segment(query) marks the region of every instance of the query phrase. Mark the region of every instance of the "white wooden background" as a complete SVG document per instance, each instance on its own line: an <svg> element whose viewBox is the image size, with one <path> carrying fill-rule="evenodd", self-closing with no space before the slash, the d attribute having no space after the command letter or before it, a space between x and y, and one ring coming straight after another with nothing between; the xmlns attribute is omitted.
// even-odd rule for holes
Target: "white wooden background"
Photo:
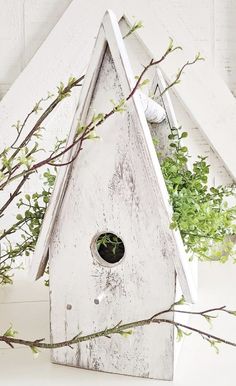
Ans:
<svg viewBox="0 0 236 386"><path fill-rule="evenodd" d="M0 0L0 98L4 95L19 74L32 57L72 0ZM183 21L196 42L201 49L202 54L206 56L210 63L213 64L219 73L229 86L235 96L236 94L236 0L200 0L196 1L184 0L169 0L179 16Z"/></svg>
<svg viewBox="0 0 236 386"><path fill-rule="evenodd" d="M0 0L0 98L4 95L17 77L32 57L71 2L71 0Z"/></svg>
<svg viewBox="0 0 236 386"><path fill-rule="evenodd" d="M0 0L0 95L3 96L47 36L72 0ZM183 0L169 0L195 40L208 61L215 66L232 91L236 96L236 16L236 0L201 0L197 1ZM41 355L39 360L33 360L29 351L24 349L19 349L15 351L6 348L0 350L0 378L4 385L18 386L22 384L31 386L40 385L69 385L91 385L95 383L103 385L119 385L123 382L131 384L153 384L155 382L87 372L76 369L60 367L51 365L47 353ZM223 385L231 386L235 385L234 365L236 352L231 348L225 347L221 349L221 354L217 357L208 346L197 337L192 336L187 339L180 359L174 384L179 386L196 385ZM0 291L0 329L4 329L11 320L21 333L33 338L41 334L45 336L48 326L47 311L48 313L47 290L39 283L35 283L29 292L29 284L25 283L25 273L21 272L15 286ZM228 305L236 306L236 297L232 289L232 284L235 279L236 267L229 264L224 266L214 265L200 265L200 290L198 307L209 305L214 305L217 297L218 305L222 305L227 301ZM233 338L232 334L233 328L225 319L223 325L217 322L215 333L223 334L227 337ZM167 385L163 381L154 384ZM199 354L196 361L196 352Z"/></svg>

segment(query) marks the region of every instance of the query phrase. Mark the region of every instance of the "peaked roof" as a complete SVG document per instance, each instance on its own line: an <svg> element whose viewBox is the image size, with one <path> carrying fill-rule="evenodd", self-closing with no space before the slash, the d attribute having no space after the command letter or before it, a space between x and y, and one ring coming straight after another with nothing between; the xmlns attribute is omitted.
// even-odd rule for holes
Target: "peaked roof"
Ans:
<svg viewBox="0 0 236 386"><path fill-rule="evenodd" d="M93 0L73 0L59 21L47 37L37 52L0 102L1 127L10 127L16 121L27 114L31 106L44 95L45 90L52 90L61 80L65 80L68 74L83 74L88 64L101 18L108 6L114 10L119 19L124 15L129 23L133 24L134 20L142 20L144 27L137 31L137 35L146 47L152 58L156 59L159 53L165 50L169 36L173 37L175 44L183 47L182 51L162 63L160 66L164 76L167 81L173 80L177 70L187 61L193 58L199 50L197 43L189 33L185 21L181 19L172 4L164 0L142 2L135 0L106 0L94 2ZM220 158L233 178L236 179L235 149L236 145L235 127L236 123L236 100L225 83L206 59L184 73L184 79L174 90L175 94L214 150ZM56 120L60 116L61 137L66 135L63 128L69 126L68 117L72 116L71 110L74 110L74 104L67 101L64 111L64 115L57 111ZM1 146L7 146L12 139L14 134L11 130L1 130ZM47 141L51 139L51 129L44 133ZM17 98L21 93L24 88L24 98ZM88 29L88 15L90 15L91 21Z"/></svg>
<svg viewBox="0 0 236 386"><path fill-rule="evenodd" d="M72 142L75 134L78 121L84 122L87 115L97 78L107 45L108 45L123 89L124 95L129 95L134 85L134 78L120 31L115 15L111 11L107 11L103 19L98 35L88 70L86 74L80 98L80 101L75 114L67 145ZM44 220L36 247L31 268L31 272L34 278L38 279L44 272L48 258L48 249L51 235L57 215L59 211L66 189L71 168L71 164L67 166L59 168L59 172L56 181L54 189ZM143 132L144 139L153 170L153 175L161 193L163 204L165 208L166 214L171 221L172 212L168 200L168 195L157 157L155 151L150 133L138 93L137 91L130 101L133 105ZM178 231L168 230L176 248L172 253L172 258L179 280L183 293L187 301L194 302L196 298L196 290L193 281L189 265L182 241L181 237ZM64 155L63 163L68 161L71 157L73 150Z"/></svg>

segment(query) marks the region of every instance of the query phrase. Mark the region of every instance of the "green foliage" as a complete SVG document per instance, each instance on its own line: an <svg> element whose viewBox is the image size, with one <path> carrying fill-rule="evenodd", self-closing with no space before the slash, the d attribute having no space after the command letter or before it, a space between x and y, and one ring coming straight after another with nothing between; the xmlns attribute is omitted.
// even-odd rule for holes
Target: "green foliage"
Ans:
<svg viewBox="0 0 236 386"><path fill-rule="evenodd" d="M182 295L180 299L173 304L173 306L181 305L185 305L186 303L184 296Z"/></svg>
<svg viewBox="0 0 236 386"><path fill-rule="evenodd" d="M230 310L226 310L224 311L231 315L236 316L236 311Z"/></svg>
<svg viewBox="0 0 236 386"><path fill-rule="evenodd" d="M70 96L71 94L71 89L72 85L76 82L76 78L72 77L70 77L66 86L65 86L63 82L60 82L59 86L57 87L58 95L59 100L61 100L65 98Z"/></svg>
<svg viewBox="0 0 236 386"><path fill-rule="evenodd" d="M131 35L132 34L137 30L143 27L143 24L141 20L140 21L136 21L130 28L126 35L122 38L124 39Z"/></svg>
<svg viewBox="0 0 236 386"><path fill-rule="evenodd" d="M122 331L118 331L118 335L119 333L122 337L126 337L125 338L130 336L131 334L132 336L133 331L131 330L120 330Z"/></svg>
<svg viewBox="0 0 236 386"><path fill-rule="evenodd" d="M20 211L16 215L16 222L10 227L2 231L1 238L4 242L0 252L0 284L12 284L12 276L11 272L13 267L17 268L21 267L16 265L16 258L23 256L29 256L34 251L41 227L42 223L49 200L55 180L55 175L48 169L44 174L44 183L41 192L36 192L31 195L27 194L19 199L17 206ZM21 241L15 242L11 239L11 235L14 235L14 239L17 239Z"/></svg>
<svg viewBox="0 0 236 386"><path fill-rule="evenodd" d="M81 125L79 121L77 127L76 132L76 136L78 136L84 132L85 128L85 126Z"/></svg>
<svg viewBox="0 0 236 386"><path fill-rule="evenodd" d="M37 358L40 352L40 351L37 347L33 346L29 346L29 347L31 350L33 354L34 358Z"/></svg>
<svg viewBox="0 0 236 386"><path fill-rule="evenodd" d="M91 131L86 137L86 139L99 139L100 138L96 133L95 129L91 130Z"/></svg>
<svg viewBox="0 0 236 386"><path fill-rule="evenodd" d="M204 314L202 315L205 320L209 323L210 327L212 327L212 319L214 319L218 317L216 316L210 315Z"/></svg>
<svg viewBox="0 0 236 386"><path fill-rule="evenodd" d="M169 136L172 155L162 161L162 169L173 208L173 217L171 225L173 229L179 229L187 251L196 256L201 260L216 260L223 262L235 254L234 247L230 237L235 234L235 226L236 208L227 206L226 198L233 194L233 188L220 186L208 189L207 185L209 168L205 157L198 157L193 166L192 170L187 170L188 150L186 146L182 146L181 141L188 134L176 128L172 128ZM41 192L36 192L31 195L27 194L18 201L19 212L16 216L16 222L8 229L3 229L0 233L0 240L3 240L0 252L0 284L12 283L11 268L15 265L15 261L18 256L28 255L34 251L35 246L55 179L55 175L48 170L44 175L46 182ZM32 134L25 137L23 143L21 139L22 131L31 115L39 113L42 109L42 104L54 95L49 93L47 97L38 101L22 123L18 120L14 126L17 134L16 138L12 145L4 149L0 154L0 191L18 178L26 178L36 171L34 162L36 153L44 150L39 148L39 144L35 139L40 139L43 128L41 119ZM87 140L99 138L94 129L112 114L118 112L123 113L126 109L126 102L129 98L123 98L117 102L111 100L113 107L111 111L106 114L101 113L93 115L88 132L85 127L78 123L75 139L82 138ZM65 85L61 82L57 89L56 100L48 107L46 117L60 101L70 95L72 88L79 85L75 78L71 77ZM44 164L52 165L56 157L61 155L61 151L65 146L65 140L57 140L55 147L51 152L52 159L47 159L39 163L41 168ZM121 242L117 239L97 239L97 248L102 245L107 247L115 253ZM180 76L185 68L204 58L198 53L192 62L186 62L178 72L175 80L168 85L167 89L179 82ZM165 58L167 54L181 48L174 46L171 38L168 48L161 60ZM141 21L134 23L125 37L142 27ZM148 83L148 79L142 80L142 75L138 87L142 87ZM155 64L153 59L145 69ZM16 238L21 241L15 242ZM15 192L17 197L19 192ZM16 234L13 239L12 234Z"/></svg>
<svg viewBox="0 0 236 386"><path fill-rule="evenodd" d="M191 335L191 332L189 333L180 328L177 325L175 326L177 331L176 339L179 343L183 338L184 336L188 336Z"/></svg>
<svg viewBox="0 0 236 386"><path fill-rule="evenodd" d="M116 235L109 233L103 233L97 238L96 245L98 251L101 245L102 245L108 249L106 250L111 250L114 255L115 255L117 249L122 243L121 239L119 239Z"/></svg>
<svg viewBox="0 0 236 386"><path fill-rule="evenodd" d="M34 143L36 144L30 149L26 146L20 149L19 155L16 159L20 165L25 166L27 170L28 169L29 169L32 164L35 160L33 156L31 155L36 153L38 148L38 143Z"/></svg>
<svg viewBox="0 0 236 386"><path fill-rule="evenodd" d="M10 327L5 331L6 332L2 335L8 337L14 337L12 338L17 337L15 336L19 333L15 330L14 329L12 325L10 325Z"/></svg>
<svg viewBox="0 0 236 386"><path fill-rule="evenodd" d="M172 153L161 162L161 166L173 209L173 216L171 226L172 229L179 229L186 249L192 256L195 255L202 261L211 260L217 260L224 263L230 256L235 257L234 243L229 238L236 233L236 227L235 223L236 215L236 206L229 207L225 198L234 194L234 186L227 187L221 186L208 188L208 178L210 165L207 164L206 157L198 156L191 170L187 168L188 154L188 150L186 146L182 146L181 140L187 137L187 132L181 132L181 128L172 128L169 137Z"/></svg>
<svg viewBox="0 0 236 386"><path fill-rule="evenodd" d="M92 122L95 124L104 120L104 114L102 113L98 113L100 114L94 114L92 118Z"/></svg>
<svg viewBox="0 0 236 386"><path fill-rule="evenodd" d="M219 348L218 346L221 342L222 344L222 342L216 339L210 338L209 336L209 338L200 334L204 340L206 340L215 351L217 355L218 353L219 355Z"/></svg>
<svg viewBox="0 0 236 386"><path fill-rule="evenodd" d="M111 98L111 103L112 103L114 107L113 108L114 112L118 112L122 113L122 112L126 111L126 101L124 98L122 99L117 103L112 99Z"/></svg>
<svg viewBox="0 0 236 386"><path fill-rule="evenodd" d="M138 87L140 88L142 88L151 82L150 81L149 79L145 79L142 81L140 81ZM139 80L139 76L135 76L135 79L138 80Z"/></svg>
<svg viewBox="0 0 236 386"><path fill-rule="evenodd" d="M36 153L41 152L44 154L44 149L40 148L38 140L42 139L43 122L46 118L54 109L61 100L70 95L72 88L81 85L78 79L70 77L66 85L61 82L57 89L57 94L53 102L45 107L44 103L54 96L51 93L37 101L31 110L22 122L18 120L12 127L16 130L16 135L14 140L10 146L4 148L0 153L0 191L10 187L10 193L9 198L2 206L0 210L0 217L5 216L6 210L10 204L16 197L20 197L18 204L19 212L16 216L16 221L7 229L0 229L0 284L8 284L12 283L12 268L21 268L17 263L16 258L21 256L28 255L34 251L39 232L55 179L55 177L49 170L45 172L44 177L46 181L44 187L41 192L36 192L32 195L28 194L24 196L21 192L22 188L28 177L35 173L37 168L46 165L52 165L56 156L58 156L57 161L60 161L60 155L65 146L65 140L57 140L55 147L50 153L49 157L45 156L43 160L35 163L36 158ZM30 119L40 112L40 116L33 125L31 131L27 126ZM21 181L19 185L11 189L10 185L17 180ZM51 157L53 157L52 162L49 162ZM94 136L93 132L90 136Z"/></svg>

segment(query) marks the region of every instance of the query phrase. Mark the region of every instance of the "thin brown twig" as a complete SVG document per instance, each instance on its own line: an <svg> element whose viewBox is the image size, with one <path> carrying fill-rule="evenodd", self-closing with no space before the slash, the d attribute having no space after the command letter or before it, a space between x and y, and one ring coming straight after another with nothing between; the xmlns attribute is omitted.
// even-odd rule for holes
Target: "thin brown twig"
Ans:
<svg viewBox="0 0 236 386"><path fill-rule="evenodd" d="M204 60L205 59L201 58L199 54L195 57L195 59L191 61L187 61L179 70L177 74L175 79L158 95L158 98L162 97L167 91L175 85L179 83L181 76L186 67L190 66L194 64L198 61L200 60Z"/></svg>
<svg viewBox="0 0 236 386"><path fill-rule="evenodd" d="M4 342L9 345L19 344L33 348L40 348L45 349L60 348L76 344L101 337L108 337L115 334L125 335L130 329L149 325L153 323L159 324L164 323L170 324L177 328L183 328L192 332L194 332L210 340L211 339L217 342L221 342L231 346L236 347L236 343L225 339L194 327L169 319L163 318L155 317L155 315L159 315L160 316L168 312L175 312L178 310L173 310L172 306L167 310L165 310L158 313L149 318L123 324L121 322L117 323L114 327L109 328L96 332L86 335L81 335L81 332L69 340L53 343L41 343L45 339L29 340L21 339L9 336L4 335L0 336L0 341ZM225 306L221 307L213 308L204 311L196 312L193 314L203 315L210 312L219 311L225 311ZM190 311L189 314L192 314Z"/></svg>
<svg viewBox="0 0 236 386"><path fill-rule="evenodd" d="M102 119L97 122L95 126L92 121L85 127L84 131L81 136L77 139L73 141L73 143L53 157L50 156L43 160L35 164L27 170L11 178L8 182L13 181L17 178L22 177L22 182L18 185L23 185L27 177L38 169L45 165L64 166L73 162L76 157L74 157L66 163L62 164L54 164L53 161L59 158L79 143L78 148L75 154L78 155L82 149L82 144L88 134L96 127L100 125L107 119L115 113L117 112L116 106L104 115ZM42 123L44 120L57 105L61 101L58 96L50 105L42 115L29 133L24 139L19 146L11 156L8 161L11 162L15 157L23 146L25 146L31 138L34 133ZM160 64L169 54L180 48L181 47L177 47L173 48L171 44L166 51L159 60L152 59L144 68L137 80L133 88L130 93L126 98L126 102L130 100L138 88L141 81L144 75L150 67ZM0 216L14 199L18 195L14 192L0 210ZM84 75L76 80L69 88L65 88L64 92L69 92L71 88L76 86L84 79ZM2 171L6 168L3 166Z"/></svg>
<svg viewBox="0 0 236 386"><path fill-rule="evenodd" d="M54 99L54 100L42 114L33 127L16 149L11 156L8 161L11 162L16 156L19 153L20 149L26 145L47 117L55 108L61 101L61 97L59 96ZM65 94L69 92L75 87L79 86L81 81L84 79L85 75L82 75L81 77L77 79L72 83L70 85L66 86L63 92ZM1 171L5 171L5 167L3 166Z"/></svg>
<svg viewBox="0 0 236 386"><path fill-rule="evenodd" d="M0 211L0 216L2 215L13 200L21 193L21 189L27 180L28 179L28 175L25 175L20 182L12 194L11 193L9 198L1 208Z"/></svg>

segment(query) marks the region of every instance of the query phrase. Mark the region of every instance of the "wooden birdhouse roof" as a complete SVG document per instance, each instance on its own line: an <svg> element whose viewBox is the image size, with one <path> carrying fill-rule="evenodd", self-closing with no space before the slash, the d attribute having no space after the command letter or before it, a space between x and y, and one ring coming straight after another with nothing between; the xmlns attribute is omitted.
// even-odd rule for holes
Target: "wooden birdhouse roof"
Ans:
<svg viewBox="0 0 236 386"><path fill-rule="evenodd" d="M147 122L144 113L139 94L139 92L135 92L133 96L129 101L127 105L127 111L123 114L129 114L132 124L135 125L135 130L132 135L138 138L137 142L140 147L135 150L140 152L147 175L147 184L156 200L151 204L158 207L161 218L155 220L158 225L158 221L164 227L165 239L165 252L168 259L172 259L184 295L187 301L194 302L196 298L196 289L193 281L189 264L179 232L170 229L169 225L171 221L172 211L170 207L168 194L157 157L155 151ZM88 70L86 74L77 109L74 118L67 145L71 144L75 135L79 119L82 124L86 123L88 116L91 112L89 111L101 65L102 65L105 53L109 52L110 56L118 77L120 84L121 93L125 96L129 95L134 86L134 76L132 72L128 57L117 21L114 15L111 11L107 11L103 19L98 35ZM73 172L74 165L70 164L65 167L60 167L52 195L44 220L37 244L32 263L31 272L34 278L37 279L43 275L48 259L48 251L51 237L54 227L55 221L60 211L68 183ZM73 147L72 151L65 154L62 163L68 162L76 151ZM116 120L116 130L119 130L119 120L123 121L122 115L118 114ZM86 144L84 144L83 156L86 157ZM143 193L145 194L146 186L143 186ZM94 156L96 156L96 148L94 148ZM146 197L147 203L150 197ZM157 258L154 254L153 259ZM93 195L96 196L96 190Z"/></svg>

